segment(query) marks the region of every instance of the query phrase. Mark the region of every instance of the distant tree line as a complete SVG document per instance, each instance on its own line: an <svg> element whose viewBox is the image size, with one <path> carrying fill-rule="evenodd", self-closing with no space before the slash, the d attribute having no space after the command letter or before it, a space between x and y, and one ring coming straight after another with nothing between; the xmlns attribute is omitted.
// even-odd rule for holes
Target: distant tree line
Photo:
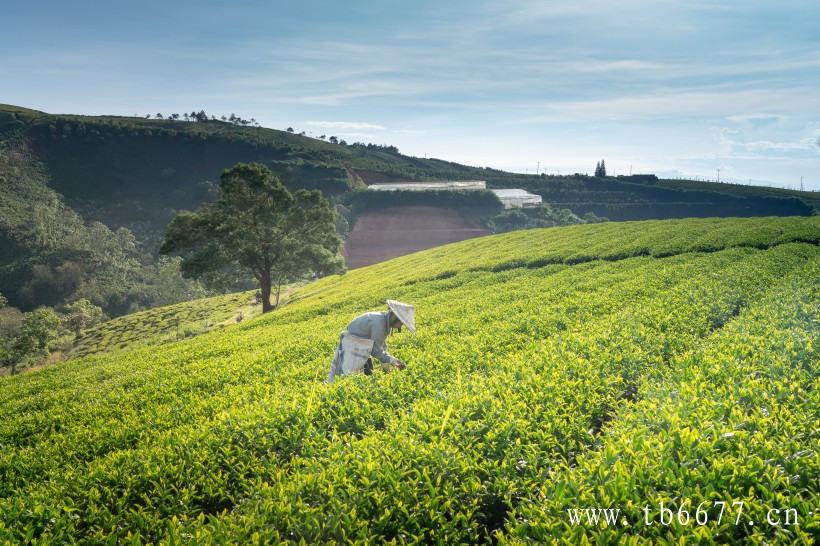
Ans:
<svg viewBox="0 0 820 546"><path fill-rule="evenodd" d="M369 143L355 142L349 146L352 146L350 147L363 149L371 151L381 151L393 153L398 154L399 150L396 146L388 145L381 145Z"/></svg>
<svg viewBox="0 0 820 546"><path fill-rule="evenodd" d="M245 119L232 113L228 116L223 115L219 117L213 115L209 115L203 110L182 114L176 113L167 114L157 113L153 115L147 113L144 118L149 119L179 121L198 122L219 121L239 126L243 126L262 127L254 118Z"/></svg>
<svg viewBox="0 0 820 546"><path fill-rule="evenodd" d="M321 134L314 138L321 140L326 141L332 144L337 144L363 150L374 151L380 151L398 154L399 150L396 146L390 145L383 145L370 143L358 142L349 143L343 139L341 139L334 135ZM286 132L293 134L297 134L292 127L287 127ZM306 133L304 131L297 133L301 136L306 136Z"/></svg>

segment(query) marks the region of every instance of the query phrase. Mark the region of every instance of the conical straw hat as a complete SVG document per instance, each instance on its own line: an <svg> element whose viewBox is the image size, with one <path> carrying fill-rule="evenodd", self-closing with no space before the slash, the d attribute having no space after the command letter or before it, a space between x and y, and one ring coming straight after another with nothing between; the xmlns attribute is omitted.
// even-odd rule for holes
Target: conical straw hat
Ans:
<svg viewBox="0 0 820 546"><path fill-rule="evenodd" d="M389 308L409 330L411 333L415 333L415 311L413 306L394 300L387 300L387 304Z"/></svg>

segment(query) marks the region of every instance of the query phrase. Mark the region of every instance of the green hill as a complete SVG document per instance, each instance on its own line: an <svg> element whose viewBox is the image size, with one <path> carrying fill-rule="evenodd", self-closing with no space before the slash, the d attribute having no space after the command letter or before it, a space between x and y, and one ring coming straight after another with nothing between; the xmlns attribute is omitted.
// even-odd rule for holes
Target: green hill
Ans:
<svg viewBox="0 0 820 546"><path fill-rule="evenodd" d="M718 184L711 182L688 180L659 180L658 186L679 190L703 190L739 196L764 197L791 197L796 198L812 206L816 210L820 210L820 192L792 190L762 186L756 186L725 183Z"/></svg>
<svg viewBox="0 0 820 546"><path fill-rule="evenodd" d="M281 130L241 126L219 121L195 122L104 116L54 115L0 104L0 139L19 138L28 159L39 163L48 174L48 185L65 197L68 203L88 219L100 220L110 227L126 226L153 247L175 210L194 208L207 196L207 182L216 182L222 170L238 162L263 161L293 187L319 188L329 195L338 195L368 180L485 179L491 187L526 187L544 196L547 202L566 205L579 213L591 212L618 220L696 216L745 216L810 214L813 208L791 193L774 191L765 197L701 186L694 192L581 176L553 177L514 174L492 169L475 168L445 161L404 156L392 147L371 147L335 144Z"/></svg>
<svg viewBox="0 0 820 546"><path fill-rule="evenodd" d="M642 184L615 178L531 176L402 155L394 147L328 142L289 132L214 120L192 121L130 117L49 114L16 106L0 105L0 291L11 305L27 311L42 305L57 307L85 296L112 316L167 303L181 293L202 293L202 287L191 286L164 294L159 290L157 250L166 225L177 211L195 208L205 200L222 171L238 162L259 161L268 166L291 187L318 188L334 200L347 203L351 222L363 206L377 201L357 199L351 191L367 182L392 180L483 179L492 187L521 187L542 195L545 201L561 209L568 208L579 216L590 213L613 220L686 217L810 215L817 203L812 194L771 189L756 191L725 185L700 185L689 188ZM250 279L235 279L232 289L251 288ZM466 198L459 210L471 207Z"/></svg>
<svg viewBox="0 0 820 546"><path fill-rule="evenodd" d="M634 537L659 542L810 544L820 529L815 511L820 499L820 465L814 428L819 399L820 217L806 218L698 219L597 224L516 232L463 241L320 280L297 289L288 306L232 327L174 343L94 354L35 372L0 379L0 543L274 543L278 542L459 543L612 543ZM401 333L390 339L390 351L409 363L405 372L344 378L329 386L324 380L340 329L359 312L382 307L388 297L416 304L418 334ZM571 524L567 509L621 507L617 525ZM788 527L763 524L769 509L793 509L801 524ZM686 509L691 525L660 525L660 505L677 515ZM650 505L654 526L644 526L644 505Z"/></svg>

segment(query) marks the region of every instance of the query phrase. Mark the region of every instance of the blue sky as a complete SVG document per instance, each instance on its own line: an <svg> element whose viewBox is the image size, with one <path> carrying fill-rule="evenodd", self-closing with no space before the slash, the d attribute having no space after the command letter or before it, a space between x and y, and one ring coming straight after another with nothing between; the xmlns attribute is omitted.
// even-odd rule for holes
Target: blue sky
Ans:
<svg viewBox="0 0 820 546"><path fill-rule="evenodd" d="M405 153L531 173L540 165L545 173L591 172L598 160L605 157L610 173L644 172L714 178L720 168L722 179L796 187L804 175L806 188L820 189L820 2L796 0L766 1L588 1L568 2L509 0L459 2L259 1L73 2L4 0L0 18L0 101L58 113L117 114L198 111L254 117L266 126L396 145Z"/></svg>

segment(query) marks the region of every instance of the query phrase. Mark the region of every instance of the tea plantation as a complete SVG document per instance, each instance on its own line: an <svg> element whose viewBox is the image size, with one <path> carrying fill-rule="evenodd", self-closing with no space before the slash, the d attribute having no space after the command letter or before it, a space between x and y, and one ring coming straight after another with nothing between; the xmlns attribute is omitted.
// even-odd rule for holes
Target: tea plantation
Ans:
<svg viewBox="0 0 820 546"><path fill-rule="evenodd" d="M97 352L131 348L137 345L159 345L202 334L214 329L220 329L234 323L240 311L246 319L261 313L261 306L254 303L254 291L246 291L194 300L137 312L100 323L82 333L75 343L70 353L71 357L86 356Z"/></svg>
<svg viewBox="0 0 820 546"><path fill-rule="evenodd" d="M32 373L0 379L0 541L7 543L174 544L229 543L618 543L812 544L820 532L820 321L820 217L802 218L708 219L610 223L514 232L444 246L304 285L281 310L175 343L101 352ZM409 363L406 371L344 378L330 385L324 381L339 332L359 312L381 308L388 297L416 304L418 335L403 332L390 338L390 352ZM620 516L611 523L570 520L568 510L617 507ZM673 523L663 525L661 505L673 515Z"/></svg>

